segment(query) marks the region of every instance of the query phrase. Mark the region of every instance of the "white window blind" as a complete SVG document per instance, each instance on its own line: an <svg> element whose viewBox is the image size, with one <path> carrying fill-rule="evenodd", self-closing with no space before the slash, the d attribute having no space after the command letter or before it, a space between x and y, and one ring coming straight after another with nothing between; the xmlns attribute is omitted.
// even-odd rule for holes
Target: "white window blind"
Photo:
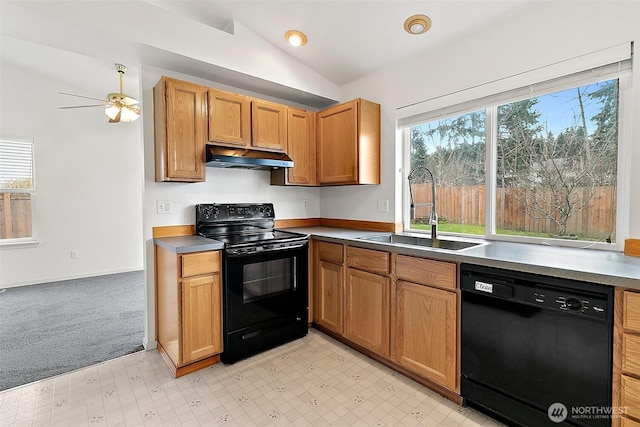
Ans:
<svg viewBox="0 0 640 427"><path fill-rule="evenodd" d="M605 53L593 54L598 58L589 60L591 67L580 71L537 82L532 76L526 77L520 75L512 77L521 83L523 79L530 79L533 83L516 87L512 89L495 93L491 93L491 87L508 86L512 84L501 82L500 86L494 82L481 86L443 96L398 109L397 128L405 128L443 118L479 110L485 108L538 96L568 88L611 79L630 74L632 66L631 52L633 47L630 43L611 49ZM546 70L535 70L534 75L539 76L553 74L557 72ZM559 68L564 69L571 67L566 64L560 65L556 64L547 68ZM609 61L617 57L615 61L592 66L599 61ZM474 98L474 96L482 92L491 94ZM469 100L459 102L465 98Z"/></svg>
<svg viewBox="0 0 640 427"><path fill-rule="evenodd" d="M0 192L7 192L22 193L34 191L33 156L33 141L25 141L0 138Z"/></svg>

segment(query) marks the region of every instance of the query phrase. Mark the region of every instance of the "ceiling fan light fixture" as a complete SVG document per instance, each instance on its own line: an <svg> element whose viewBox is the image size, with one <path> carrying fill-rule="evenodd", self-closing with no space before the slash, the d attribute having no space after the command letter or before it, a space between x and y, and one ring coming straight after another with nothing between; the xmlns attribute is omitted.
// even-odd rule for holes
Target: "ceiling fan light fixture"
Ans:
<svg viewBox="0 0 640 427"><path fill-rule="evenodd" d="M120 110L121 109L114 105L112 105L105 109L105 113L109 118L111 120L115 120L115 119L120 111Z"/></svg>
<svg viewBox="0 0 640 427"><path fill-rule="evenodd" d="M124 122L126 123L136 121L140 116L138 106L113 105L105 109L105 113L110 120L108 121L111 123Z"/></svg>
<svg viewBox="0 0 640 427"><path fill-rule="evenodd" d="M120 121L125 122L131 122L137 120L139 117L139 112L136 111L127 107L122 107Z"/></svg>
<svg viewBox="0 0 640 427"><path fill-rule="evenodd" d="M304 46L307 42L308 41L307 36L303 33L297 30L290 30L285 33L285 39L292 45L297 47L302 46Z"/></svg>
<svg viewBox="0 0 640 427"><path fill-rule="evenodd" d="M140 102L134 98L123 93L123 77L127 70L127 67L121 64L115 64L116 69L119 74L120 92L116 93L109 93L104 100L97 98L89 97L62 92L59 93L72 96L100 101L101 104L74 106L58 107L61 109L90 107L105 107L105 113L109 119L109 123L128 122L134 121L140 117Z"/></svg>
<svg viewBox="0 0 640 427"><path fill-rule="evenodd" d="M432 23L431 19L427 16L422 14L418 14L409 17L405 20L404 24L404 28L407 33L414 35L422 34L426 32L430 29Z"/></svg>

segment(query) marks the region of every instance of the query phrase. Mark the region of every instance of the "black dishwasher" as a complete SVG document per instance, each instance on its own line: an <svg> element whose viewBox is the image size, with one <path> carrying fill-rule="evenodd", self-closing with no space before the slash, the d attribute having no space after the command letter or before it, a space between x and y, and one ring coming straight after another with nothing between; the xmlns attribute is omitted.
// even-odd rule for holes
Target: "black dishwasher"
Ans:
<svg viewBox="0 0 640 427"><path fill-rule="evenodd" d="M466 264L461 264L461 394L466 404L486 412L510 425L531 426L610 426L615 408L611 408L612 383L613 294L613 287L609 286Z"/></svg>

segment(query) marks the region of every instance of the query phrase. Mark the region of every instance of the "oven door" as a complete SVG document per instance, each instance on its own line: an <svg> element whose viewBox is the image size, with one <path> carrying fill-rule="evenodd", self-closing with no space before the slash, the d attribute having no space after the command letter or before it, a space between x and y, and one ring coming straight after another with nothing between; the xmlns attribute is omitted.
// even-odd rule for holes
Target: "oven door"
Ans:
<svg viewBox="0 0 640 427"><path fill-rule="evenodd" d="M224 282L224 328L225 348L222 361L229 362L305 335L308 328L308 243L305 241L293 248L280 249L240 255L232 254L227 251L225 255Z"/></svg>

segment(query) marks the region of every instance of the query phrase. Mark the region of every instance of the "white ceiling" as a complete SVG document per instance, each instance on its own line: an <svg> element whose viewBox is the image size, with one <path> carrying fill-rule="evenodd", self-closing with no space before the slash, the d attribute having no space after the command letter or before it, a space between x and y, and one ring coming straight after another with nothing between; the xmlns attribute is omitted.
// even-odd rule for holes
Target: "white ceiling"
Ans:
<svg viewBox="0 0 640 427"><path fill-rule="evenodd" d="M531 1L495 1L465 0L428 1L336 0L332 1L304 0L289 1L283 0L184 1L149 0L149 2L200 22L221 29L229 27L236 20L279 48L287 52L337 85L343 85L392 63L425 52L460 37L464 37L488 27L512 13L518 13L530 5ZM403 29L404 20L413 14L425 14L432 19L432 28L424 35L409 35ZM297 48L290 46L284 39L284 33L291 28L305 32L309 39L307 46Z"/></svg>
<svg viewBox="0 0 640 427"><path fill-rule="evenodd" d="M191 22L221 34L234 33L234 25L238 23L260 37L270 48L298 61L338 87L399 61L408 60L415 55L426 55L459 38L469 37L513 15L525 13L537 0L504 0L492 1L478 0L394 1L372 0L229 0L85 0L81 1L55 0L0 0L2 8L2 34L79 53L105 58L122 57L140 64L164 68L224 83L291 99L309 105L322 106L331 103L331 99L290 89L271 82L246 79L238 72L177 51L175 46L168 47L173 40L162 40L162 34L140 31L136 33L123 22L112 22L104 17L106 7L127 16L126 23L137 22L140 30L149 25L150 12L159 8L165 13L169 12L182 22ZM403 28L404 20L412 14L427 14L433 20L432 28L422 36L408 35ZM302 30L310 40L305 47L291 47L284 39L284 32L290 29ZM236 55L255 55L256 52L239 51ZM123 37L114 44L114 34Z"/></svg>

